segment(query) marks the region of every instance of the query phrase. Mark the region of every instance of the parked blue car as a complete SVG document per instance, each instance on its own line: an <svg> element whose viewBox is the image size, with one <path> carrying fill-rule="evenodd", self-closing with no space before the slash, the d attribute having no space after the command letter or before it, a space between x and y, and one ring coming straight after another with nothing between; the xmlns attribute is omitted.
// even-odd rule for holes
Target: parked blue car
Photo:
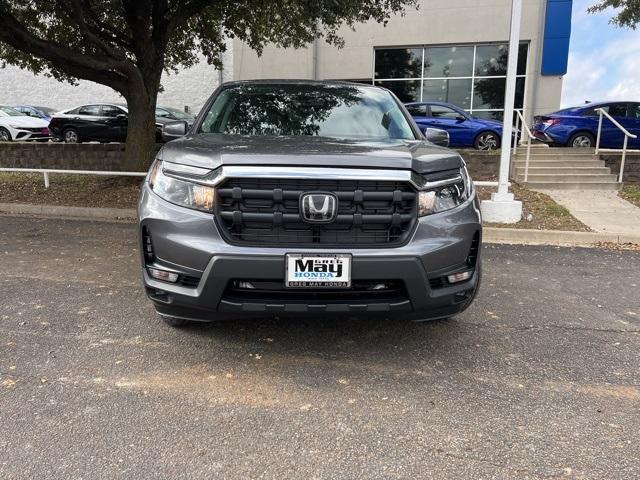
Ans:
<svg viewBox="0 0 640 480"><path fill-rule="evenodd" d="M460 148L471 147L481 150L493 150L500 147L502 132L502 122L486 119L480 119L472 116L458 107L449 103L435 102L417 102L404 104L422 131L428 127L446 130L450 137L450 146Z"/></svg>
<svg viewBox="0 0 640 480"><path fill-rule="evenodd" d="M50 121L56 110L47 107L43 107L27 105L20 105L12 107L27 116L38 118L48 121Z"/></svg>
<svg viewBox="0 0 640 480"><path fill-rule="evenodd" d="M547 115L535 117L535 123L531 132L540 140L553 146L584 147L594 147L596 142L599 116L595 109L602 108L632 134L636 134L639 138L627 140L629 148L640 148L640 102L606 102L604 103L592 103L578 107L568 108ZM624 133L604 116L603 121L600 145L606 148L622 148L624 139Z"/></svg>

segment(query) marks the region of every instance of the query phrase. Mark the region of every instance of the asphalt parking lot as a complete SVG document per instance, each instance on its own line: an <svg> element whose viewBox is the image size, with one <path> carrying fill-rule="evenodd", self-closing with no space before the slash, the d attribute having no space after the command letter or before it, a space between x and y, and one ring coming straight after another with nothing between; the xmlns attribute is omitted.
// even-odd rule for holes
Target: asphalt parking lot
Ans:
<svg viewBox="0 0 640 480"><path fill-rule="evenodd" d="M455 320L421 324L391 321L284 320L244 321L176 330L165 326L155 315L140 286L134 225L124 224L0 217L0 479L194 478L337 479L374 478L497 479L514 478L627 479L640 478L640 252L542 247L490 246L484 247L484 283L474 306Z"/></svg>

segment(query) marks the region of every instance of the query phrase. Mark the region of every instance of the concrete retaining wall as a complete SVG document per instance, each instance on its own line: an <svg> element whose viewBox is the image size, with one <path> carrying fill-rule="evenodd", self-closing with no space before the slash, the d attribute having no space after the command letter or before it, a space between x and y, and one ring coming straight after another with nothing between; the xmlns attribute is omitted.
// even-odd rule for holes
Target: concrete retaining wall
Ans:
<svg viewBox="0 0 640 480"><path fill-rule="evenodd" d="M459 150L467 163L470 174L476 180L483 180L498 179L500 156L499 152L481 152L474 150ZM625 161L624 176L623 182L640 182L640 154L628 154ZM610 168L612 173L619 174L621 159L621 154L601 154L600 158L605 161L605 165Z"/></svg>
<svg viewBox="0 0 640 480"><path fill-rule="evenodd" d="M472 149L463 149L458 151L464 159L471 177L475 180L497 180L499 172L500 154L499 152L485 152Z"/></svg>
<svg viewBox="0 0 640 480"><path fill-rule="evenodd" d="M116 171L123 170L122 166L124 154L124 144L117 143L103 144L67 144L50 142L46 143L20 142L0 143L0 167L9 168L46 168L84 170L101 170Z"/></svg>
<svg viewBox="0 0 640 480"><path fill-rule="evenodd" d="M113 143L109 144L79 144L47 143L9 142L0 144L0 167L11 168L47 168L89 170L110 170L115 171L122 170L121 166L124 153L124 144ZM473 150L460 150L461 155L465 158L471 175L474 179L483 180L497 178L499 161L499 154L495 153L480 152Z"/></svg>
<svg viewBox="0 0 640 480"><path fill-rule="evenodd" d="M625 162L623 181L626 182L640 182L640 154L627 154ZM621 154L601 154L600 158L605 161L605 165L610 168L612 173L619 174L621 161Z"/></svg>

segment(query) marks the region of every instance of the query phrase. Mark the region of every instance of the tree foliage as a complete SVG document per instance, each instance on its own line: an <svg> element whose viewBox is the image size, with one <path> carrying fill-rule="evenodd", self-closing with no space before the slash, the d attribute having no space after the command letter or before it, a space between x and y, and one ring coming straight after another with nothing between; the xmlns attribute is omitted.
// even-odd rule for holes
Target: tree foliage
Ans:
<svg viewBox="0 0 640 480"><path fill-rule="evenodd" d="M615 14L611 20L612 23L621 27L627 27L635 30L635 29L640 23L640 0L602 0L588 9L589 13L594 13L601 12L609 8L612 8L616 10Z"/></svg>
<svg viewBox="0 0 640 480"><path fill-rule="evenodd" d="M211 65L220 66L225 37L239 38L260 54L264 46L271 43L281 47L302 47L320 36L339 47L343 43L338 32L342 25L353 26L370 19L384 24L392 14L404 13L406 6L417 4L415 0L113 0L0 0L0 61L65 81L89 80L111 87L126 98L130 110L126 157L143 156L152 149L154 130L153 114L163 71L174 71L194 65L202 54Z"/></svg>

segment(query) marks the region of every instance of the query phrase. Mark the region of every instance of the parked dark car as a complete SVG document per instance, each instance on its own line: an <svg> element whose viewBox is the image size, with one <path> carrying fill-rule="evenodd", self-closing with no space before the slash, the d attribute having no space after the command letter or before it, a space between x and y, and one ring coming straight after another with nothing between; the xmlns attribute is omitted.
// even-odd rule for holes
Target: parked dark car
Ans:
<svg viewBox="0 0 640 480"><path fill-rule="evenodd" d="M13 108L27 116L38 118L48 121L51 119L56 112L56 110L48 107L37 106L27 105L19 105L13 107Z"/></svg>
<svg viewBox="0 0 640 480"><path fill-rule="evenodd" d="M126 107L120 104L100 104L84 105L58 113L51 120L49 126L52 136L67 143L76 143L84 141L117 142L126 141L128 114Z"/></svg>
<svg viewBox="0 0 640 480"><path fill-rule="evenodd" d="M502 122L494 120L476 118L453 104L433 101L435 102L417 102L404 104L407 109L421 129L428 127L445 130L450 134L450 147L465 148L475 148L481 150L493 150L500 147L502 132Z"/></svg>
<svg viewBox="0 0 640 480"><path fill-rule="evenodd" d="M84 105L55 114L48 126L53 137L67 143L75 143L87 141L112 142L122 142L126 141L128 122L128 111L126 105L114 103ZM162 130L165 123L175 122L178 116L175 112L171 113L172 117L167 116L169 109L162 107L156 110L156 115L161 112L163 116L156 116L156 140L162 142ZM193 124L193 117L187 114L184 119L189 125Z"/></svg>
<svg viewBox="0 0 640 480"><path fill-rule="evenodd" d="M157 123L165 120L167 124L170 121L186 121L189 127L195 122L195 117L189 113L170 107L158 106L155 113Z"/></svg>
<svg viewBox="0 0 640 480"><path fill-rule="evenodd" d="M350 82L266 81L227 82L214 93L190 130L183 121L166 125L165 136L176 138L162 146L142 188L138 206L140 253L145 290L157 311L173 327L193 321L211 321L256 316L390 317L429 320L454 316L470 306L480 283L481 221L477 194L459 153L427 142L396 97L387 89Z"/></svg>
<svg viewBox="0 0 640 480"><path fill-rule="evenodd" d="M540 140L553 146L583 147L587 148L595 146L599 119L599 115L596 109L602 108L626 129L631 133L637 135L636 139L629 138L628 144L629 148L640 148L640 102L622 102L591 103L583 106L568 108L549 114L535 117L535 123L531 132ZM600 146L607 148L622 148L624 139L624 133L604 116L603 120Z"/></svg>

